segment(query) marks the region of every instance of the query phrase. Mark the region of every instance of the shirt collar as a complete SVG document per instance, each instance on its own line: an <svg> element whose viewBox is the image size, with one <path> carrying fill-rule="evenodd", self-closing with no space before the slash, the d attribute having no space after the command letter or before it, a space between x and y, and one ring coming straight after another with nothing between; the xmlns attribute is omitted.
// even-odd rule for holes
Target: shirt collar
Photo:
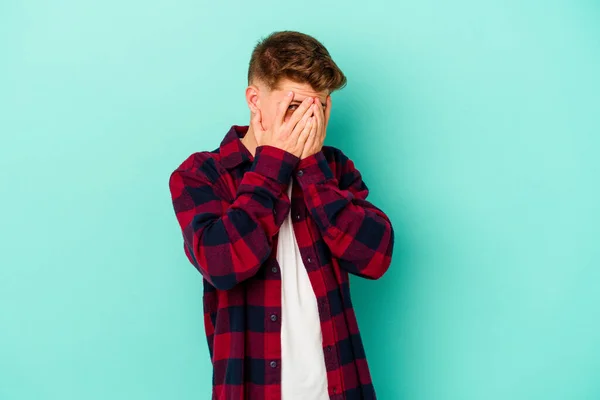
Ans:
<svg viewBox="0 0 600 400"><path fill-rule="evenodd" d="M244 162L248 161L253 162L253 157L249 150L245 146L240 139L243 138L248 131L249 126L244 126L232 125L220 144L220 150L221 162L224 167L228 169L232 169Z"/></svg>

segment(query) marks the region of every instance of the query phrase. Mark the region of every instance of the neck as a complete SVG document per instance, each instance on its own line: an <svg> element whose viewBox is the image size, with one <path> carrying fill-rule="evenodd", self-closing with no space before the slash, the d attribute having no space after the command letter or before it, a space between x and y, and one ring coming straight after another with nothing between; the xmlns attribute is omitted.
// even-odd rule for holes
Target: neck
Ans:
<svg viewBox="0 0 600 400"><path fill-rule="evenodd" d="M252 126L250 126L247 132L242 139L239 139L242 143L249 151L252 155L254 158L257 145L256 139L254 135L254 133L252 129Z"/></svg>

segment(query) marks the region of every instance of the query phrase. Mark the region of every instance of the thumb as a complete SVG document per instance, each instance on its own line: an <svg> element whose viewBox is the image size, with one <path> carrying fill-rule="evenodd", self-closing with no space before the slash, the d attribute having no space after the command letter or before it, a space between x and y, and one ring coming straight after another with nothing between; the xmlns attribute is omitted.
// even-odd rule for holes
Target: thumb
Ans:
<svg viewBox="0 0 600 400"><path fill-rule="evenodd" d="M257 144L260 145L262 144L263 135L264 131L262 125L262 118L260 110L257 107L252 115L251 122L251 124Z"/></svg>
<svg viewBox="0 0 600 400"><path fill-rule="evenodd" d="M255 134L261 135L263 131L264 131L262 127L261 121L262 121L260 109L256 108L255 112L253 112L251 120L251 125Z"/></svg>

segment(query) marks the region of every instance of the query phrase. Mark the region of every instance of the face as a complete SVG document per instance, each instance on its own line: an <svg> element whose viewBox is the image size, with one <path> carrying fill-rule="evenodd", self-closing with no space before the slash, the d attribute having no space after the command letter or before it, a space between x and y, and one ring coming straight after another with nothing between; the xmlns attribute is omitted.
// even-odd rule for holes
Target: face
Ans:
<svg viewBox="0 0 600 400"><path fill-rule="evenodd" d="M261 111L262 119L262 127L266 130L270 128L274 120L277 109L280 103L289 91L293 91L294 95L293 99L285 114L284 121L288 121L294 112L306 97L319 98L327 119L329 114L327 109L327 98L330 94L327 90L320 92L314 91L310 85L306 83L300 83L285 79L281 80L277 88L273 90L269 90L267 86L260 82L249 86L246 90L246 96L249 107L253 112L253 107L257 108Z"/></svg>

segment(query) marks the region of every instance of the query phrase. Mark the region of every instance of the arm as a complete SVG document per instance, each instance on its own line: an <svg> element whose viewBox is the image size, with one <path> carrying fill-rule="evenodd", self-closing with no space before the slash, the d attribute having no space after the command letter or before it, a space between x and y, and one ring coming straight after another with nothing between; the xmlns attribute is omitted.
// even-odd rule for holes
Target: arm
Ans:
<svg viewBox="0 0 600 400"><path fill-rule="evenodd" d="M305 202L311 215L322 233L324 239L334 257L338 258L340 267L352 274L370 279L379 279L390 266L394 242L394 232L390 221L385 213L366 200L369 191L354 163L341 151L337 149L336 162L341 170L339 182L334 175L322 150L301 160L297 168L303 172L297 179L303 190Z"/></svg>
<svg viewBox="0 0 600 400"><path fill-rule="evenodd" d="M214 159L207 152L195 153L170 175L169 185L174 209L183 234L185 252L189 260L199 271L206 280L217 289L226 290L255 275L271 252L273 236L277 233L290 209L290 200L285 191L299 158L292 154L273 146L259 146L250 170L244 174L233 202L227 200L220 194L219 185L223 184L223 172L216 168Z"/></svg>

